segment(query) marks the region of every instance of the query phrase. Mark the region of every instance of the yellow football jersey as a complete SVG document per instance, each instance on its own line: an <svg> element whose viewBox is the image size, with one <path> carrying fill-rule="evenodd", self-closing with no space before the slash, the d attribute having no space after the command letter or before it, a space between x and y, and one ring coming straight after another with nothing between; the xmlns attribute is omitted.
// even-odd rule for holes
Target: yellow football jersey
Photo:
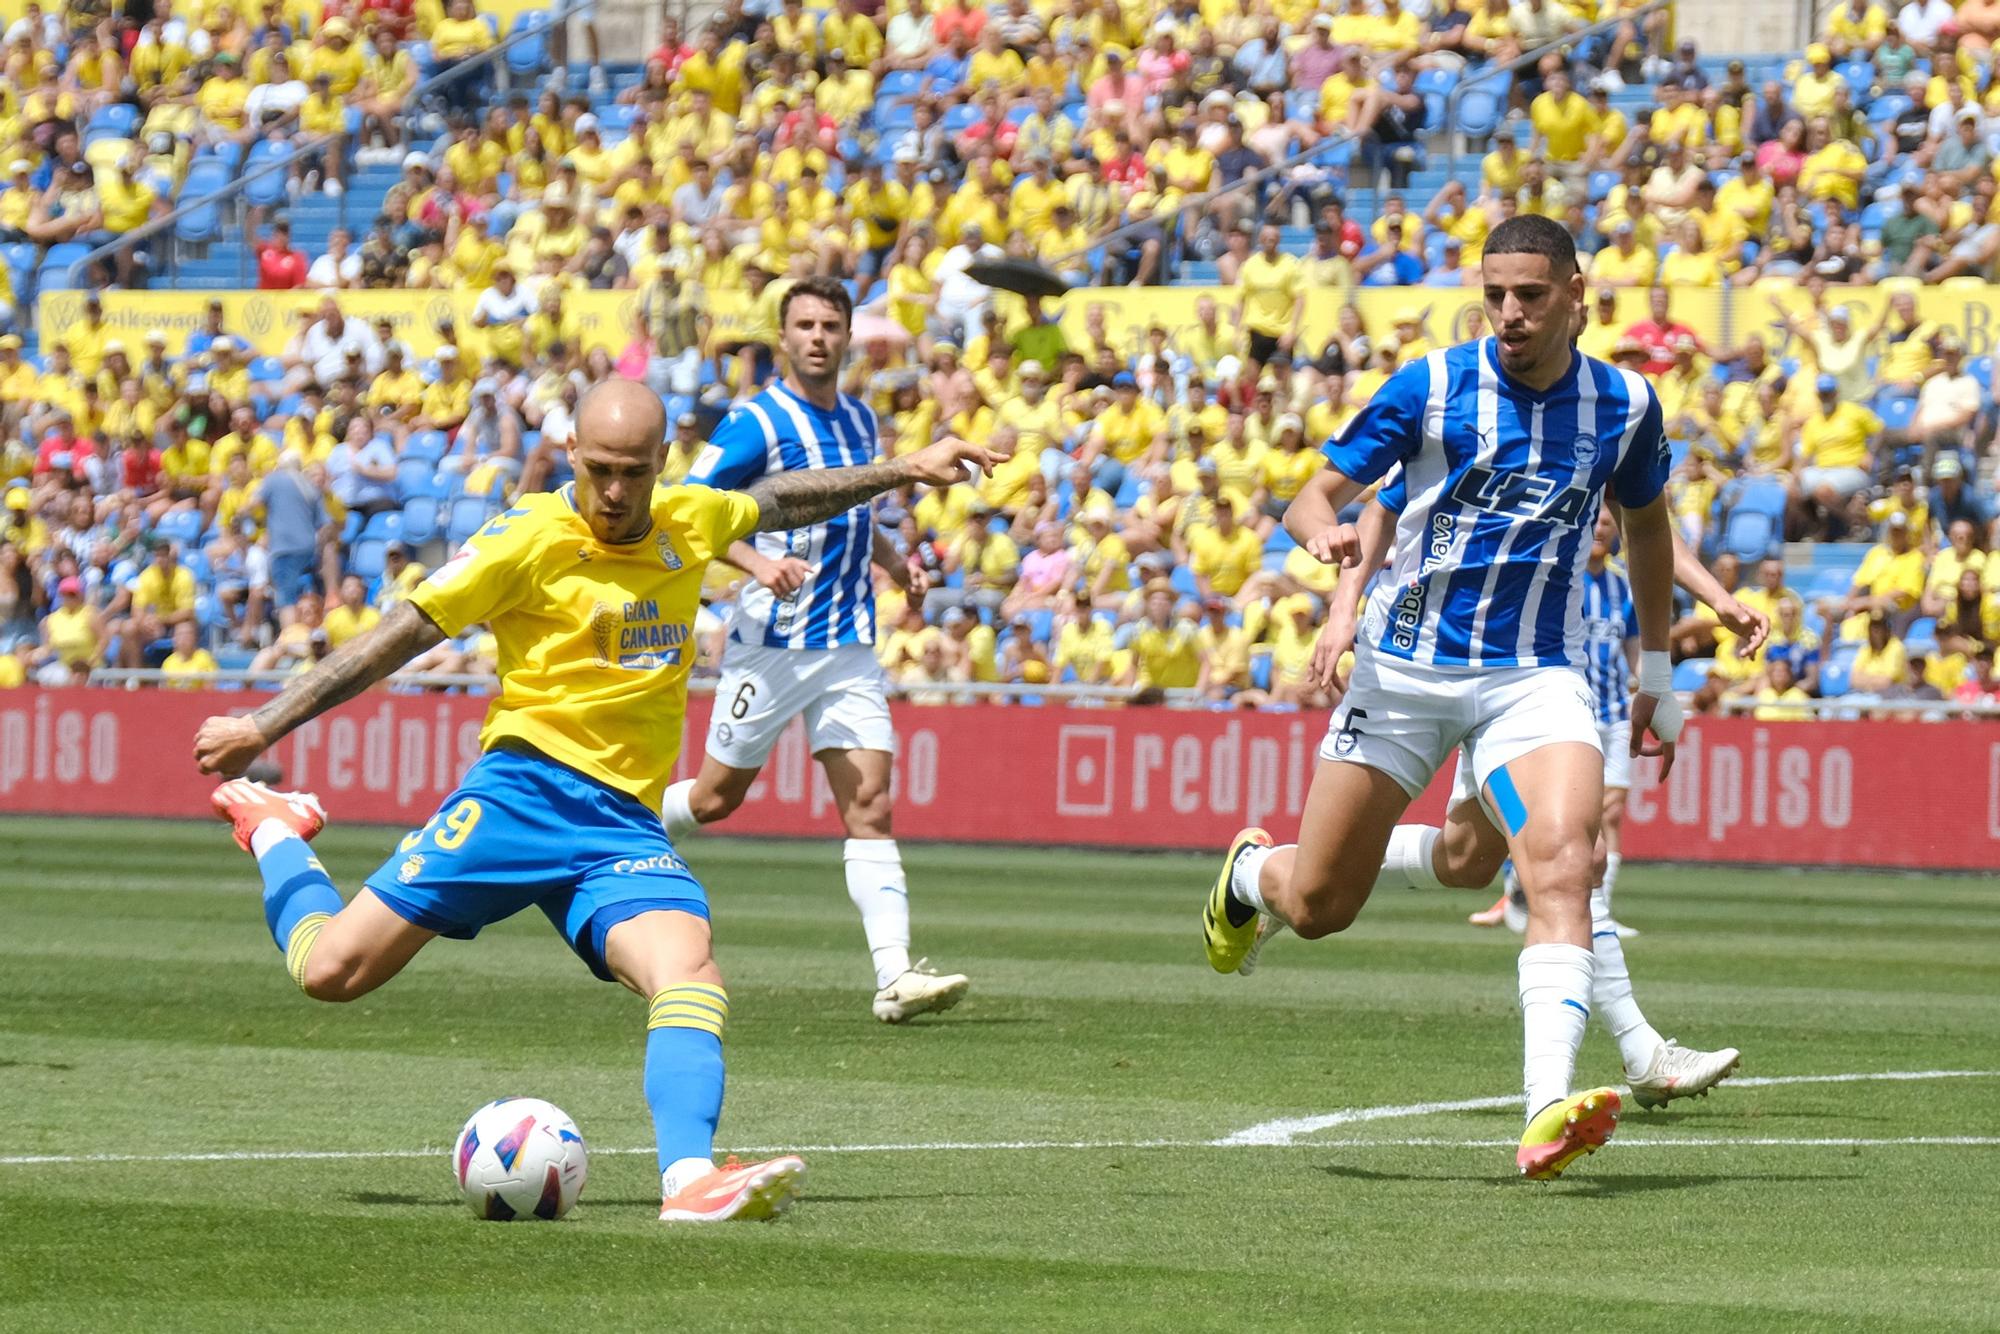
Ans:
<svg viewBox="0 0 2000 1334"><path fill-rule="evenodd" d="M757 524L758 504L744 493L697 487L660 487L653 493L651 530L631 544L600 543L577 511L573 483L556 492L533 495L491 520L411 594L411 600L449 636L484 621L497 639L500 693L489 709L481 735L482 749L512 738L657 810L680 751L688 674L696 659L693 630L705 570Z"/></svg>

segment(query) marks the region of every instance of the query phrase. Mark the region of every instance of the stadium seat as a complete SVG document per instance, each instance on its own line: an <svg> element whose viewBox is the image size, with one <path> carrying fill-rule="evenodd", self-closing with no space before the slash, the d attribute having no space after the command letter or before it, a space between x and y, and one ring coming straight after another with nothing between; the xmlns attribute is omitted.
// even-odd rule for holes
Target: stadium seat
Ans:
<svg viewBox="0 0 2000 1334"><path fill-rule="evenodd" d="M1737 507L1730 512L1725 522L1721 545L1723 549L1747 563L1761 560L1779 541L1782 535L1771 516L1760 509Z"/></svg>
<svg viewBox="0 0 2000 1334"><path fill-rule="evenodd" d="M405 457L397 465L395 491L399 500L406 502L417 496L434 496L441 490L435 462L426 459Z"/></svg>
<svg viewBox="0 0 2000 1334"><path fill-rule="evenodd" d="M523 78L531 78L544 70L549 62L545 34L549 26L549 16L540 10L521 11L515 19L513 29L509 35L518 37L504 54L504 61L510 74Z"/></svg>
<svg viewBox="0 0 2000 1334"><path fill-rule="evenodd" d="M287 172L272 167L273 163L293 156L295 151L291 145L263 139L252 147L243 164L243 198L253 206L268 207L278 204L286 198Z"/></svg>
<svg viewBox="0 0 2000 1334"><path fill-rule="evenodd" d="M155 535L185 547L195 543L202 533L202 516L198 510L172 510L161 516L155 525Z"/></svg>
<svg viewBox="0 0 2000 1334"><path fill-rule="evenodd" d="M367 519L360 534L361 540L374 540L389 541L402 539L402 516L397 510L379 511Z"/></svg>
<svg viewBox="0 0 2000 1334"><path fill-rule="evenodd" d="M108 104L98 109L91 117L87 126L87 132L102 132L129 139L137 130L141 122L138 107L128 103L119 102Z"/></svg>
<svg viewBox="0 0 2000 1334"><path fill-rule="evenodd" d="M884 100L895 98L907 98L919 92L924 78L920 72L912 70L898 70L885 73L877 89L878 108Z"/></svg>
<svg viewBox="0 0 2000 1334"><path fill-rule="evenodd" d="M1935 653L1938 649L1937 624L1935 618L1925 617L1912 622L1903 635L1904 645L1907 653L1912 656Z"/></svg>
<svg viewBox="0 0 2000 1334"><path fill-rule="evenodd" d="M1698 690L1706 683L1714 662L1712 658L1684 660L1674 666L1672 685L1674 690L1683 692Z"/></svg>
<svg viewBox="0 0 2000 1334"><path fill-rule="evenodd" d="M363 538L350 548L347 570L365 580L373 580L382 574L385 566L386 541L378 538Z"/></svg>
<svg viewBox="0 0 2000 1334"><path fill-rule="evenodd" d="M414 434L405 443L402 453L403 460L421 459L434 464L442 459L448 448L448 439L443 431L429 430Z"/></svg>
<svg viewBox="0 0 2000 1334"><path fill-rule="evenodd" d="M1175 591L1183 597L1193 598L1198 596L1198 589L1193 572L1187 565L1177 565L1171 572L1170 581Z"/></svg>
<svg viewBox="0 0 2000 1334"><path fill-rule="evenodd" d="M1876 414L1880 417L1886 430L1890 432L1896 432L1906 430L1915 414L1917 403L1915 397L1903 396L1878 395L1874 405Z"/></svg>
<svg viewBox="0 0 2000 1334"><path fill-rule="evenodd" d="M248 368L250 377L253 383L266 383L283 380L285 376L285 368L278 358L267 356L261 356L253 359Z"/></svg>
<svg viewBox="0 0 2000 1334"><path fill-rule="evenodd" d="M1451 128L1467 140L1475 142L1484 141L1492 134L1506 108L1506 95L1504 90L1497 89L1498 80L1490 80L1467 88L1459 97L1455 122Z"/></svg>
<svg viewBox="0 0 2000 1334"><path fill-rule="evenodd" d="M491 511L487 498L482 496L460 496L451 503L446 537L448 544L455 548L482 526Z"/></svg>
<svg viewBox="0 0 2000 1334"><path fill-rule="evenodd" d="M419 546L438 537L441 512L440 498L432 494L414 494L405 502L401 513L402 519L403 541L413 546Z"/></svg>

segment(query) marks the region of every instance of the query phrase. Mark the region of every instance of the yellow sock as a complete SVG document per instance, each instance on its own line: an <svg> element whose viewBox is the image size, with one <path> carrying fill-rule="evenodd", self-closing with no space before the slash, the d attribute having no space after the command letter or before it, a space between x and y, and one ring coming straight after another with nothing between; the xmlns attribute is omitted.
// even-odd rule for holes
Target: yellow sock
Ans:
<svg viewBox="0 0 2000 1334"><path fill-rule="evenodd" d="M285 956L286 968L294 983L303 991L305 987L304 979L308 958L323 928L333 917L327 913L314 913L301 918L292 931L286 946Z"/></svg>
<svg viewBox="0 0 2000 1334"><path fill-rule="evenodd" d="M709 984L685 983L663 989L650 998L647 1029L686 1028L706 1032L720 1039L728 1016L728 1000L723 987Z"/></svg>

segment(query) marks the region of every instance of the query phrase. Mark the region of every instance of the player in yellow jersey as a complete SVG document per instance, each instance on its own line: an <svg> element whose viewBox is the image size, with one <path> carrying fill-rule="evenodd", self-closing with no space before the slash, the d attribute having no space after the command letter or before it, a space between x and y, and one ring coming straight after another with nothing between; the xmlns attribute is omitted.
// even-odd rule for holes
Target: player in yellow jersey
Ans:
<svg viewBox="0 0 2000 1334"><path fill-rule="evenodd" d="M798 1193L805 1167L795 1156L717 1168L709 1157L724 1084L720 1036L729 1007L711 951L706 896L668 840L657 810L677 757L700 590L707 566L739 538L824 520L882 491L917 481L940 487L965 480L967 462L990 468L997 460L985 450L950 439L889 463L769 475L744 491L656 486L664 462L665 416L659 397L637 382L610 380L582 398L569 455L577 480L558 492L533 495L491 521L372 630L347 643L251 715L206 719L194 740L200 769L227 776L212 802L263 873L266 917L295 983L316 1000L355 1000L391 979L438 934L462 939L531 905L540 908L594 972L649 999L645 1089L656 1127L666 1222L768 1218ZM236 779L259 754L296 728L377 683L413 657L480 622L497 638L500 688L482 730L483 753L429 823L411 834L347 904L305 844L325 823L316 798Z"/></svg>

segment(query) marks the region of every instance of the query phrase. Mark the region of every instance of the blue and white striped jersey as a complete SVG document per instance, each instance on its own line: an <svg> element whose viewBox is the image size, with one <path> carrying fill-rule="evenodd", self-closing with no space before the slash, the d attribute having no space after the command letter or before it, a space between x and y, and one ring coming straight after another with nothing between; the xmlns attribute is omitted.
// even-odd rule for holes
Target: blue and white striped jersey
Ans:
<svg viewBox="0 0 2000 1334"><path fill-rule="evenodd" d="M1323 452L1333 468L1360 482L1387 479L1378 496L1399 518L1391 576L1371 594L1365 626L1382 652L1417 662L1451 667L1584 666L1582 575L1606 487L1628 508L1644 507L1662 493L1670 463L1659 401L1641 376L1576 353L1562 381L1539 393L1512 380L1499 368L1496 341L1490 338L1433 352L1395 373Z"/></svg>
<svg viewBox="0 0 2000 1334"><path fill-rule="evenodd" d="M754 582L745 586L730 627L733 641L768 647L821 650L848 644L874 644L876 631L871 561L873 526L870 508L864 503L828 520L791 531L755 533L748 540L767 558L795 556L817 567L817 573L792 596L781 598ZM835 410L822 410L778 382L731 410L691 467L688 483L737 490L763 476L792 470L863 465L877 458L879 437L876 415L863 400L841 393Z"/></svg>
<svg viewBox="0 0 2000 1334"><path fill-rule="evenodd" d="M1638 631L1627 578L1619 568L1607 561L1603 569L1593 572L1585 567L1583 613L1586 676L1594 694L1597 719L1602 724L1629 720L1633 677L1627 647Z"/></svg>

